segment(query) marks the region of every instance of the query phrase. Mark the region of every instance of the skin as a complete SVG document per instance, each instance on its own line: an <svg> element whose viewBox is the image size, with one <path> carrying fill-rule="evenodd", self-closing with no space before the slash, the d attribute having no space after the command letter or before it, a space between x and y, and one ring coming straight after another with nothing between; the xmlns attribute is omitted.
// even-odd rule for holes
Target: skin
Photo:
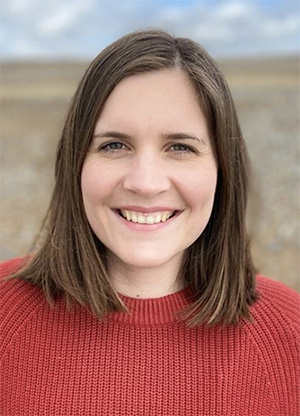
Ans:
<svg viewBox="0 0 300 416"><path fill-rule="evenodd" d="M182 289L183 281L177 277L185 250L200 236L208 222L212 209L217 180L217 166L209 136L207 124L194 88L185 73L180 70L166 69L125 78L116 86L107 100L95 128L94 137L84 163L81 181L84 206L88 220L94 232L107 248L108 269L114 286L118 292L131 297L138 296L142 298L160 297ZM163 223L155 224L136 224L123 218L119 213L119 209L128 207L132 211L146 212L145 216L154 215L146 211L171 211L175 216Z"/></svg>

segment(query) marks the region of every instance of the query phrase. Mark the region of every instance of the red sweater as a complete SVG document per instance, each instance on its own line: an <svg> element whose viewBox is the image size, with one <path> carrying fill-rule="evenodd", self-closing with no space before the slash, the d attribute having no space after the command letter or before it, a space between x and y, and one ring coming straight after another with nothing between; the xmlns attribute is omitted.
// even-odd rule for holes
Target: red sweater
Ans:
<svg viewBox="0 0 300 416"><path fill-rule="evenodd" d="M1 283L1 398L0 415L5 416L186 416L198 415L215 416L300 416L299 395L299 299L297 293L280 284L258 275L258 289L262 298L251 308L254 323L243 322L238 326L201 326L191 329L176 320L174 313L188 304L189 288L162 298L148 299L139 299L122 296L131 311L131 316L121 312L111 314L107 322L103 323L83 307L76 307L72 312L68 312L63 298L51 310L41 290L21 281L16 280ZM17 261L2 264L2 274L7 274L16 267Z"/></svg>

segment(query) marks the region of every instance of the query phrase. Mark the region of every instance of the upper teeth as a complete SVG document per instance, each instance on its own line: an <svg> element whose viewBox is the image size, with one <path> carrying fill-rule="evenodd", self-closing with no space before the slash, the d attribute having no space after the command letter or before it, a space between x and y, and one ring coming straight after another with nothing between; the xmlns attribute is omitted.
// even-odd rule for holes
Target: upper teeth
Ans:
<svg viewBox="0 0 300 416"><path fill-rule="evenodd" d="M144 224L153 224L161 222L165 222L173 213L173 211L156 212L150 213L143 213L132 211L125 210L121 210L122 215L129 221L131 221L135 223Z"/></svg>

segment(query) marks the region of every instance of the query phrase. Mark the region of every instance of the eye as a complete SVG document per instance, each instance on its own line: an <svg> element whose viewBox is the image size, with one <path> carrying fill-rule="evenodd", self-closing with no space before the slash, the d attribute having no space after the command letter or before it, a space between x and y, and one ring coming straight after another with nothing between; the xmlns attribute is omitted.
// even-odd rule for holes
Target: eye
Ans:
<svg viewBox="0 0 300 416"><path fill-rule="evenodd" d="M185 145L181 143L175 143L177 144L173 144L170 148L173 152L180 153L195 153L195 150L190 146Z"/></svg>
<svg viewBox="0 0 300 416"><path fill-rule="evenodd" d="M119 142L108 142L110 143L106 143L100 146L99 149L100 151L111 152L117 152L126 149L126 147L123 143Z"/></svg>

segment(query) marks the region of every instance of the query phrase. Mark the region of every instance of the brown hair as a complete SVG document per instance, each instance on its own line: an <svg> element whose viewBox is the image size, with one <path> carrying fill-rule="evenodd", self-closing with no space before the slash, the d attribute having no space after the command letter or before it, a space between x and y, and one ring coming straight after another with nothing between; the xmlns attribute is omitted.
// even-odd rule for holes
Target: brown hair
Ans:
<svg viewBox="0 0 300 416"><path fill-rule="evenodd" d="M45 233L41 247L24 269L15 275L42 287L50 304L58 295L65 295L68 305L75 301L90 308L94 314L103 320L108 312L127 309L110 282L106 266L105 248L92 231L84 212L80 182L82 166L87 152L103 105L115 86L124 78L136 74L168 68L178 68L185 72L193 83L208 123L218 165L218 178L214 204L209 222L202 234L187 250L181 269L182 275L195 294L191 306L183 312L190 325L204 323L236 323L240 317L249 318L249 306L256 300L254 271L245 226L245 217L247 194L247 176L248 162L246 150L230 91L224 78L214 61L200 45L190 39L176 38L161 30L143 30L126 35L103 50L87 69L70 104L59 143L55 168L55 185L49 209L42 229Z"/></svg>

